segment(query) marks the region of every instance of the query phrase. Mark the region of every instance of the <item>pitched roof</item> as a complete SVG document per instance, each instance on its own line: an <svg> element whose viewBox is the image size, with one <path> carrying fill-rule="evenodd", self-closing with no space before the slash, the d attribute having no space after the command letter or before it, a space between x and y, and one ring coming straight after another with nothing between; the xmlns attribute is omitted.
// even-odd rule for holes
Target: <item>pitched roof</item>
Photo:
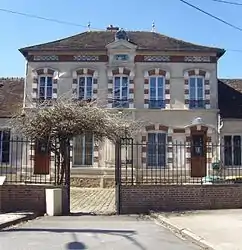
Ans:
<svg viewBox="0 0 242 250"><path fill-rule="evenodd" d="M50 42L32 46L20 49L20 51L25 57L29 51L60 51L73 50L71 51L80 50L106 50L105 46L115 40L115 33L108 31L92 31L81 33L62 39ZM194 51L215 52L219 58L221 56L225 53L225 50L217 48L204 46L191 43L187 42L163 35L159 33L143 31L126 31L130 42L137 45L138 50L165 51Z"/></svg>
<svg viewBox="0 0 242 250"><path fill-rule="evenodd" d="M0 78L0 118L4 118L11 117L14 113L18 107L21 107L23 103L24 91L24 78Z"/></svg>
<svg viewBox="0 0 242 250"><path fill-rule="evenodd" d="M220 111L222 118L232 118L236 119L237 118L242 119L242 79L219 79L218 84L218 103Z"/></svg>

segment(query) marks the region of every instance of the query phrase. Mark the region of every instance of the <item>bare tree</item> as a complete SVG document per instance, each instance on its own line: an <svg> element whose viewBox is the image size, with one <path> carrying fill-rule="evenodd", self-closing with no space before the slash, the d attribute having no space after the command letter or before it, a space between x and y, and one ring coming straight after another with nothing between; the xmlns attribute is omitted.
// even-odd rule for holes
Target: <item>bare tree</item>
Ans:
<svg viewBox="0 0 242 250"><path fill-rule="evenodd" d="M14 116L11 122L12 127L18 132L31 139L37 141L46 142L50 150L55 153L57 161L57 167L60 172L59 184L63 183L65 171L68 163L68 152L70 144L70 140L79 135L92 134L97 142L102 141L105 137L114 142L121 137L133 136L132 135L138 132L141 127L140 122L132 120L130 113L111 110L106 109L102 107L98 107L95 101L77 101L63 97L51 102L45 101L31 108L26 108Z"/></svg>

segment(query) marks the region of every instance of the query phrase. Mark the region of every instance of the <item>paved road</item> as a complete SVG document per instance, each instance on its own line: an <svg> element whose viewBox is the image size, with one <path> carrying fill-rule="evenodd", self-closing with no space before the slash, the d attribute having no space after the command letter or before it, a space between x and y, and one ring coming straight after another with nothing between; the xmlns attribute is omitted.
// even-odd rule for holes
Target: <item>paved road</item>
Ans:
<svg viewBox="0 0 242 250"><path fill-rule="evenodd" d="M85 213L93 213L101 215L104 214L115 214L116 210L115 209L115 191L114 189L94 188L71 188L71 212L76 213L80 212Z"/></svg>
<svg viewBox="0 0 242 250"><path fill-rule="evenodd" d="M190 243L179 238L160 226L147 219L136 216L70 216L68 217L45 217L28 222L13 228L7 229L0 232L0 250L7 250L59 250L80 249L121 250L125 249L134 250L152 250L156 249L169 250L197 250L200 249Z"/></svg>

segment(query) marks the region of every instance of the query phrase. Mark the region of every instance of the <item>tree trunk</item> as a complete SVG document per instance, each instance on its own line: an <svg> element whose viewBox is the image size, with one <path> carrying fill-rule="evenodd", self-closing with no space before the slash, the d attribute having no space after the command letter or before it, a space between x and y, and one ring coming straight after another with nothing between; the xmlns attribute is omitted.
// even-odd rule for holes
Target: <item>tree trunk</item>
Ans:
<svg viewBox="0 0 242 250"><path fill-rule="evenodd" d="M69 139L64 139L66 140L60 140L60 153L61 157L60 170L60 174L59 185L66 183L68 177L66 176L66 172L69 167L70 161L70 152L69 154L70 148L70 144Z"/></svg>

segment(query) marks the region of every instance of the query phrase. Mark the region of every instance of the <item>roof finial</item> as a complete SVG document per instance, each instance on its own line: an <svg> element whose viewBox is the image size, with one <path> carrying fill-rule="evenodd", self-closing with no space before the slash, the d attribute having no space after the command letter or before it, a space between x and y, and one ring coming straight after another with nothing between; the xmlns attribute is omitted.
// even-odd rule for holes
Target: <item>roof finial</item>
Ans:
<svg viewBox="0 0 242 250"><path fill-rule="evenodd" d="M155 32L156 31L155 26L155 21L153 21L152 24L152 28L151 32Z"/></svg>
<svg viewBox="0 0 242 250"><path fill-rule="evenodd" d="M91 24L89 20L87 27L89 32L91 31L90 26L91 28Z"/></svg>

